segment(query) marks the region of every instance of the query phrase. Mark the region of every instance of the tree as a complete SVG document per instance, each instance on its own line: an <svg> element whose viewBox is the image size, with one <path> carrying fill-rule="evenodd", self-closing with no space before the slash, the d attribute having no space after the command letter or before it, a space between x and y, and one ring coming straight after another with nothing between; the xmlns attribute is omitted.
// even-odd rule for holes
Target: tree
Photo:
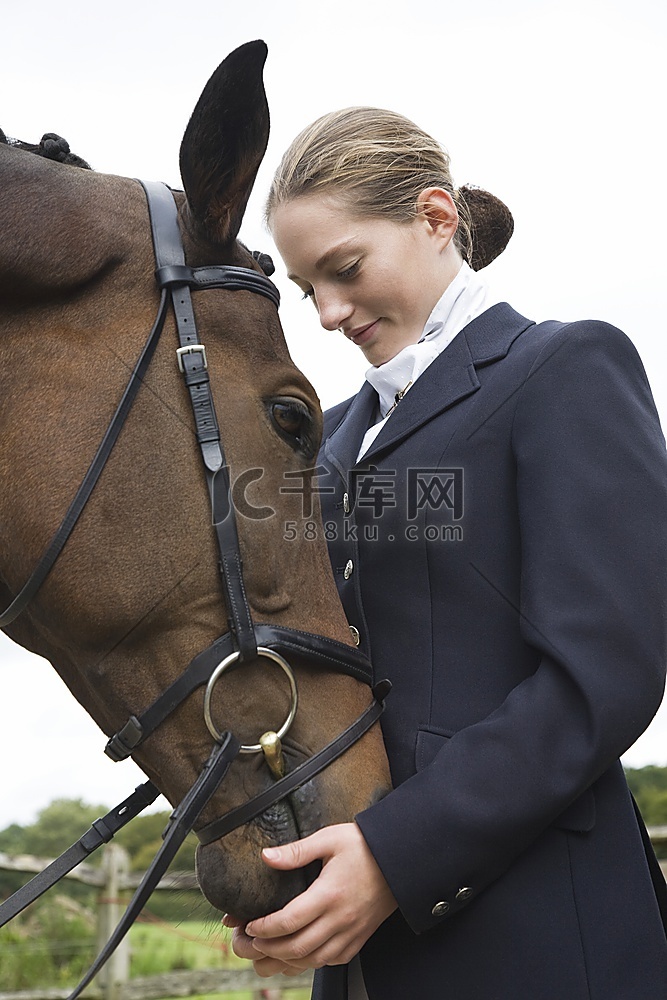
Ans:
<svg viewBox="0 0 667 1000"><path fill-rule="evenodd" d="M104 815L108 810L108 806L87 804L79 799L57 799L40 811L35 822L24 826L13 824L0 833L0 851L11 854L31 854L46 858L56 857L79 838L91 825L94 820ZM115 836L115 841L123 846L130 856L131 867L138 872L147 868L162 842L162 833L167 824L170 814L166 812L156 812L137 817ZM172 865L174 869L194 871L194 855L196 839L190 836L179 851ZM99 863L99 855L91 855L90 863Z"/></svg>
<svg viewBox="0 0 667 1000"><path fill-rule="evenodd" d="M626 768L626 777L642 814L644 820L647 825L667 825L667 767L649 765L638 769Z"/></svg>
<svg viewBox="0 0 667 1000"><path fill-rule="evenodd" d="M56 799L40 811L35 822L18 829L14 825L14 841L19 843L20 852L45 857L54 857L58 855L82 835L92 822L106 811L103 806L86 804L82 800ZM22 828L22 836L17 834Z"/></svg>
<svg viewBox="0 0 667 1000"><path fill-rule="evenodd" d="M108 806L87 804L80 800L57 799L40 811L35 822L24 826L13 824L0 832L0 852L11 854L32 854L44 858L55 858L81 837L94 820L108 812ZM137 817L115 836L114 841L124 847L130 856L130 864L133 871L144 872L162 844L162 835L171 813L163 811ZM182 919L184 913L196 913L198 917L216 919L215 912L205 901L198 890L184 891L177 893L156 893L149 902L150 910L163 919ZM86 906L93 905L96 889L67 880L55 891ZM179 850L171 866L171 870L193 871L196 837L191 834ZM0 900L9 896L27 880L28 876L21 873L0 871ZM100 864L102 853L102 849L88 858L88 864Z"/></svg>

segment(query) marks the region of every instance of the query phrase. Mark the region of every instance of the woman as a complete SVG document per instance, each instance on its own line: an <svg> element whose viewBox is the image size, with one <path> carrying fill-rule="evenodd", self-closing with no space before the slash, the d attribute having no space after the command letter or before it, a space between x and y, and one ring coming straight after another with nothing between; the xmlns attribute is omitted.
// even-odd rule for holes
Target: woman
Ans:
<svg viewBox="0 0 667 1000"><path fill-rule="evenodd" d="M618 758L641 734L659 706L664 686L667 576L667 459L655 407L637 352L621 332L601 322L534 323L492 297L476 272L502 250L511 233L511 215L486 192L453 189L447 157L435 141L398 114L362 108L327 115L305 130L289 148L274 179L266 216L290 276L313 302L325 329L340 330L360 348L371 365L360 393L327 413L320 461L323 510L332 563L348 618L373 662L376 675L394 683L383 724L395 790L350 823L327 828L295 844L263 853L267 865L292 869L320 859L323 871L308 890L281 910L235 931L235 948L264 975L314 966L319 998L503 1000L638 1000L667 995L667 941L640 831Z"/></svg>

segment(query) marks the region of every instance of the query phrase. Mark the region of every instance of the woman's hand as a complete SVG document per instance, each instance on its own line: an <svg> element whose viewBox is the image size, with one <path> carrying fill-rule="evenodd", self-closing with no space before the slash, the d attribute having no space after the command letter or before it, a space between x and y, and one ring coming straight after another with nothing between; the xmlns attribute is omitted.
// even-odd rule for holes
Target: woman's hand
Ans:
<svg viewBox="0 0 667 1000"><path fill-rule="evenodd" d="M223 922L234 927L233 949L238 956L253 960L256 972L262 977L280 973L294 975L306 969L348 963L384 920L397 908L397 904L356 823L347 823L325 828L306 838L278 848L264 849L262 859L273 868L287 870L303 867L316 860L322 860L322 871L310 887L280 910L251 922L243 929L234 918L226 917Z"/></svg>

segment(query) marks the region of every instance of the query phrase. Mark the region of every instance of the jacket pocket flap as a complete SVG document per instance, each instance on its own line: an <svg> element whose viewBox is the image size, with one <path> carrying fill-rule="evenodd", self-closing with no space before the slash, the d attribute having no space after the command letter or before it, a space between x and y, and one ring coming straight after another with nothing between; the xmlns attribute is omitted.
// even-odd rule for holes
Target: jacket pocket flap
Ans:
<svg viewBox="0 0 667 1000"><path fill-rule="evenodd" d="M447 741L454 734L443 730L419 729L417 735L415 751L415 768L419 772L431 763L439 751Z"/></svg>

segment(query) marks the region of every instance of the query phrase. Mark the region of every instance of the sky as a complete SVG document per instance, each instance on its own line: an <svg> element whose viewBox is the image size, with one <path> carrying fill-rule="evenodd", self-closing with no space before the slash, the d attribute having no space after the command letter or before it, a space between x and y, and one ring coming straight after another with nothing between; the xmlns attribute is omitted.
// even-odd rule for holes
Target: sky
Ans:
<svg viewBox="0 0 667 1000"><path fill-rule="evenodd" d="M289 283L262 222L262 208L273 171L294 134L319 115L341 107L364 104L390 108L408 116L441 141L451 154L454 180L487 188L511 206L516 231L505 253L485 271L492 288L533 320L599 318L621 327L634 342L644 362L664 426L667 421L667 373L663 311L667 206L664 189L667 7L662 0L534 0L478 0L474 4L338 1L334 4L257 0L250 4L200 0L195 8L174 0L117 0L112 4L26 0L21 4L5 4L0 15L0 127L10 136L37 142L44 132L57 132L97 170L180 185L177 152L189 115L208 77L228 52L243 42L262 37L270 48L264 77L272 117L271 137L240 234L246 245L274 254L283 301L281 317L292 356L313 383L325 407L355 392L363 379L365 360L353 345L319 327L314 310ZM105 738L48 665L0 635L0 826L30 822L54 797L78 798L111 806L144 778L131 761L113 765L103 754ZM667 704L624 760L631 766L667 763Z"/></svg>

